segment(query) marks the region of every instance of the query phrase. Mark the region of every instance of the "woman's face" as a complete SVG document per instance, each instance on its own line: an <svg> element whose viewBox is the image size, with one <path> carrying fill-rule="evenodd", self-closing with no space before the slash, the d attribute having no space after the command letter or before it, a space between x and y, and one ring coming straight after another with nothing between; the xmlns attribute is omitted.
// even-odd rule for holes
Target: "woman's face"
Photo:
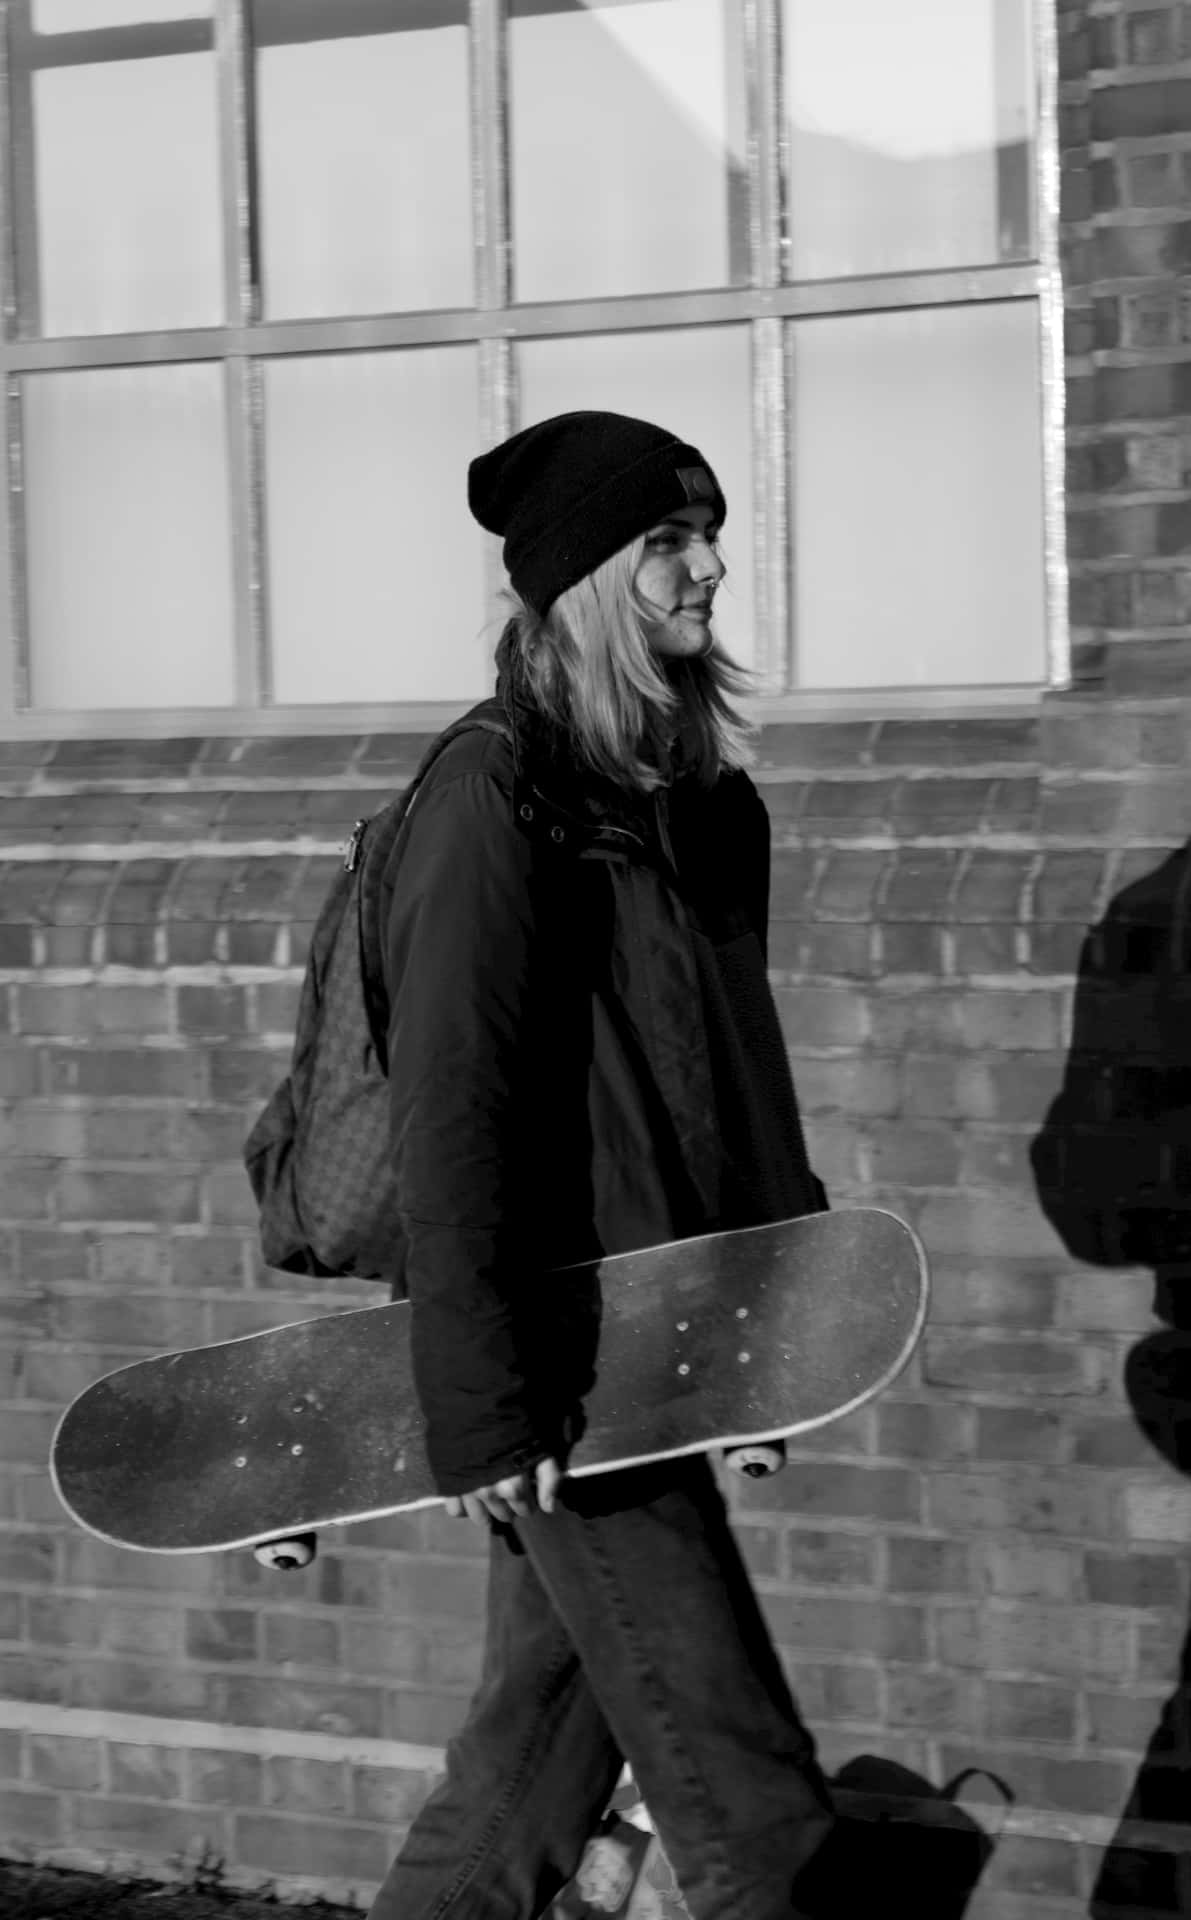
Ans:
<svg viewBox="0 0 1191 1920"><path fill-rule="evenodd" d="M717 549L718 525L713 508L705 503L695 503L678 509L646 532L644 554L634 576L635 590L652 611L650 642L657 654L674 658L697 657L708 652L712 643L711 621L712 599L725 571Z"/></svg>

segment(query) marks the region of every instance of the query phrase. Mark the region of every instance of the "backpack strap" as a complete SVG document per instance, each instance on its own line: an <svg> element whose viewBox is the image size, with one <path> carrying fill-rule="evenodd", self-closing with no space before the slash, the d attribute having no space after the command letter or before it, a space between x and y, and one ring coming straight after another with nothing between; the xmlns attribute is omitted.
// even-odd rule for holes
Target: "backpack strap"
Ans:
<svg viewBox="0 0 1191 1920"><path fill-rule="evenodd" d="M504 710L493 699L449 726L432 742L404 792L372 818L357 821L345 852L344 863L349 869L358 867L357 902L360 961L364 1002L371 1035L381 1069L387 1073L387 1034L389 1003L384 981L382 942L376 907L378 879L415 805L425 778L441 753L454 740L471 731L484 730L513 742L516 763L516 735Z"/></svg>

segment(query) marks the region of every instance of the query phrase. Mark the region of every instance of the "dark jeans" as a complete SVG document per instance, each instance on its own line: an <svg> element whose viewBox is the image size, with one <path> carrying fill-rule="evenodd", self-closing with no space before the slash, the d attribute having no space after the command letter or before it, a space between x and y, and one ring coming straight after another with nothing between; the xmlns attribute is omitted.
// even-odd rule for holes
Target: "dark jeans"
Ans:
<svg viewBox="0 0 1191 1920"><path fill-rule="evenodd" d="M783 1675L707 1463L699 1460L566 1483L566 1507L516 1523L522 1556L494 1541L489 1584L488 1633L482 1679L465 1726L448 1749L446 1775L418 1817L371 1910L370 1920L532 1920L573 1874L627 1757L695 1920L800 1920L794 1878L832 1826L829 1794Z"/></svg>

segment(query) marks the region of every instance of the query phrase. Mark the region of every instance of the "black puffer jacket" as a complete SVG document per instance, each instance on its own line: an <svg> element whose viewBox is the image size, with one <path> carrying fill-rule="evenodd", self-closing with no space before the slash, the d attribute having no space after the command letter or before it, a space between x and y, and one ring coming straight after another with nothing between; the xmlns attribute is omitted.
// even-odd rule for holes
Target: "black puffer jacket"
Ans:
<svg viewBox="0 0 1191 1920"><path fill-rule="evenodd" d="M559 1415L539 1278L550 1269L691 1234L811 1211L827 1203L808 1166L764 963L770 849L765 808L746 775L725 775L710 789L688 774L650 799L578 770L561 735L508 696L475 711L515 717L516 743L476 729L450 743L431 766L382 887L394 1151L405 1233L415 1372L437 1484L444 1494L464 1492L530 1465L559 1446Z"/></svg>

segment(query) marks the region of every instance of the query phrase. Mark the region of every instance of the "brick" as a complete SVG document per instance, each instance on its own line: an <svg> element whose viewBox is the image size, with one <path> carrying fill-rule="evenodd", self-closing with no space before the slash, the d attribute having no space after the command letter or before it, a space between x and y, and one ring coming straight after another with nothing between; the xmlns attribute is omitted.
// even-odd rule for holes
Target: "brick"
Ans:
<svg viewBox="0 0 1191 1920"><path fill-rule="evenodd" d="M971 1336L928 1331L923 1356L923 1378L929 1385L973 1391L993 1391L1079 1397L1098 1390L1103 1381L1102 1355L1082 1344L1035 1337L1020 1342L981 1335Z"/></svg>
<svg viewBox="0 0 1191 1920"><path fill-rule="evenodd" d="M211 1098L217 1102L263 1104L286 1074L289 1064L289 1048L262 1045L258 1048L220 1047L210 1054L208 1066Z"/></svg>
<svg viewBox="0 0 1191 1920"><path fill-rule="evenodd" d="M222 1569L216 1559L182 1555L165 1558L129 1552L73 1530L63 1537L64 1561L60 1585L65 1588L111 1590L121 1599L127 1590L155 1593L205 1595L215 1590Z"/></svg>
<svg viewBox="0 0 1191 1920"><path fill-rule="evenodd" d="M944 1665L1006 1676L1034 1673L1043 1678L1069 1677L1076 1682L1090 1680L1118 1681L1130 1668L1131 1630L1120 1616L1062 1607L997 1604L986 1601L980 1607L942 1602L935 1610L938 1656Z"/></svg>
<svg viewBox="0 0 1191 1920"><path fill-rule="evenodd" d="M913 1536L891 1535L886 1544L886 1583L890 1591L897 1593L926 1594L967 1593L972 1582L972 1554L969 1545L951 1540Z"/></svg>
<svg viewBox="0 0 1191 1920"><path fill-rule="evenodd" d="M254 1754L198 1749L185 1754L185 1796L188 1801L202 1805L222 1806L238 1809L260 1805L263 1793L264 1759Z"/></svg>
<svg viewBox="0 0 1191 1920"><path fill-rule="evenodd" d="M1127 65L1159 64L1176 60L1178 56L1175 9L1166 7L1146 9L1140 12L1125 15L1121 23L1124 36L1124 58Z"/></svg>
<svg viewBox="0 0 1191 1920"><path fill-rule="evenodd" d="M959 1164L957 1184L962 1187L1004 1187L1027 1190L1032 1178L1030 1154L1032 1135L1023 1130L1017 1131L1002 1130L996 1131L969 1129L956 1144Z"/></svg>
<svg viewBox="0 0 1191 1920"><path fill-rule="evenodd" d="M241 1288L247 1281L247 1244L244 1236L233 1233L220 1233L212 1230L192 1236L176 1235L169 1242L169 1265L174 1285L184 1293L206 1288Z"/></svg>
<svg viewBox="0 0 1191 1920"><path fill-rule="evenodd" d="M1073 1745L1076 1738L1078 1718L1078 1695L1073 1687L1030 1681L987 1679L982 1683L984 1732L993 1739Z"/></svg>
<svg viewBox="0 0 1191 1920"><path fill-rule="evenodd" d="M919 1519L920 1499L919 1477L909 1469L836 1464L822 1459L804 1464L793 1459L781 1473L760 1483L746 1482L741 1489L741 1501L748 1509L797 1514L802 1517L819 1517L913 1521Z"/></svg>
<svg viewBox="0 0 1191 1920"><path fill-rule="evenodd" d="M878 725L871 750L874 763L915 767L993 765L1033 759L1037 751L1037 721L1033 718L974 717L959 721L952 719L885 720Z"/></svg>
<svg viewBox="0 0 1191 1920"><path fill-rule="evenodd" d="M197 1859L206 1855L227 1858L228 1852L222 1815L215 1809L164 1808L160 1801L86 1796L72 1802L71 1815L76 1844L99 1846L110 1859L112 1854L131 1856L139 1861L160 1863Z"/></svg>
<svg viewBox="0 0 1191 1920"><path fill-rule="evenodd" d="M47 1092L115 1097L203 1099L206 1089L206 1065L203 1055L168 1047L125 1049L108 1045L85 1048L51 1046L45 1049Z"/></svg>
<svg viewBox="0 0 1191 1920"><path fill-rule="evenodd" d="M100 1790L103 1785L103 1750L100 1740L75 1737L57 1737L32 1733L28 1735L29 1775L34 1784L60 1790L85 1792Z"/></svg>
<svg viewBox="0 0 1191 1920"><path fill-rule="evenodd" d="M1164 1703L1161 1695L1148 1695L1132 1689L1126 1693L1099 1691L1089 1688L1084 1695L1088 1745L1121 1750L1134 1754L1146 1746L1161 1715Z"/></svg>
<svg viewBox="0 0 1191 1920"><path fill-rule="evenodd" d="M849 1723L877 1725L882 1717L878 1670L872 1665L855 1662L830 1664L805 1659L799 1648L780 1649L789 1681L803 1715L814 1725Z"/></svg>
<svg viewBox="0 0 1191 1920"><path fill-rule="evenodd" d="M799 1587L870 1588L876 1586L877 1544L871 1537L839 1532L832 1533L792 1527L786 1534L786 1579Z"/></svg>
<svg viewBox="0 0 1191 1920"><path fill-rule="evenodd" d="M780 1570L780 1536L775 1528L750 1523L741 1526L737 1533L737 1542L750 1573L755 1577L772 1579L778 1577Z"/></svg>
<svg viewBox="0 0 1191 1920"><path fill-rule="evenodd" d="M799 817L802 831L808 834L827 832L842 839L889 829L898 782L891 780L852 780L836 778L812 781L806 790ZM778 800L778 793L771 787L766 795L771 807Z"/></svg>
<svg viewBox="0 0 1191 1920"><path fill-rule="evenodd" d="M972 1452L981 1461L1023 1461L1035 1464L1058 1463L1065 1457L1068 1416L1064 1413L1038 1410L1016 1404L1011 1406L980 1406L975 1409L975 1436Z"/></svg>
<svg viewBox="0 0 1191 1920"><path fill-rule="evenodd" d="M787 1044L797 1052L805 1047L822 1048L861 1045L867 1036L867 1009L862 995L843 989L815 985L775 989L775 998Z"/></svg>
<svg viewBox="0 0 1191 1920"><path fill-rule="evenodd" d="M434 1773L409 1771L393 1767L355 1765L350 1768L350 1812L354 1818L381 1823L387 1827L405 1827L421 1809L437 1778Z"/></svg>
<svg viewBox="0 0 1191 1920"><path fill-rule="evenodd" d="M156 1168L150 1177L147 1172L131 1172L70 1167L58 1173L55 1184L55 1200L63 1218L70 1220L178 1221L199 1219L199 1187L196 1178Z"/></svg>
<svg viewBox="0 0 1191 1920"><path fill-rule="evenodd" d="M179 986L177 990L177 1022L180 1033L211 1037L238 1037L247 1030L248 1021L246 991L243 987L225 984L218 986Z"/></svg>
<svg viewBox="0 0 1191 1920"><path fill-rule="evenodd" d="M265 1615L260 1623L263 1636L263 1659L270 1665L292 1665L300 1667L325 1667L334 1671L340 1670L344 1661L342 1624L334 1619L288 1612Z"/></svg>
<svg viewBox="0 0 1191 1920"><path fill-rule="evenodd" d="M878 1186L950 1186L958 1179L962 1146L953 1129L919 1126L903 1121L895 1128L884 1129L863 1142L861 1153L862 1177Z"/></svg>
<svg viewBox="0 0 1191 1920"><path fill-rule="evenodd" d="M312 1814L345 1813L349 1811L348 1765L342 1761L331 1762L308 1759L269 1757L264 1764L264 1804L268 1807Z"/></svg>
<svg viewBox="0 0 1191 1920"><path fill-rule="evenodd" d="M1122 1495L1122 1519L1124 1536L1131 1540L1185 1542L1191 1523L1191 1488L1181 1485L1135 1484L1125 1488Z"/></svg>
<svg viewBox="0 0 1191 1920"><path fill-rule="evenodd" d="M253 1661L258 1655L258 1614L247 1609L218 1608L206 1610L190 1610L186 1617L185 1642L187 1657L201 1661Z"/></svg>
<svg viewBox="0 0 1191 1920"><path fill-rule="evenodd" d="M140 1656L117 1660L71 1660L66 1677L68 1705L95 1711L157 1714L169 1717L209 1717L208 1691L201 1674L169 1667L148 1665Z"/></svg>
<svg viewBox="0 0 1191 1920"><path fill-rule="evenodd" d="M930 1524L945 1532L965 1533L1014 1530L1108 1540L1119 1537L1111 1490L1098 1475L1077 1470L1031 1470L1017 1466L955 1474L944 1470L930 1477L927 1488Z"/></svg>
<svg viewBox="0 0 1191 1920"><path fill-rule="evenodd" d="M885 1598L869 1600L836 1594L819 1598L765 1594L763 1603L777 1641L799 1649L865 1653L880 1659L920 1661L926 1658L926 1608Z"/></svg>
<svg viewBox="0 0 1191 1920"><path fill-rule="evenodd" d="M1061 1251L1056 1232L1035 1205L1022 1196L985 1191L969 1194L936 1194L927 1201L917 1224L920 1234L934 1256L965 1254L983 1257L989 1247L998 1248L999 1260L1052 1258Z"/></svg>
<svg viewBox="0 0 1191 1920"><path fill-rule="evenodd" d="M953 896L952 909L955 919L963 921L1016 921L1022 917L1027 888L1035 862L1034 856L1012 853L976 851L965 856L961 862Z"/></svg>
<svg viewBox="0 0 1191 1920"><path fill-rule="evenodd" d="M5 1652L0 1652L0 1682L6 1698L52 1704L64 1704L67 1691L67 1675L64 1664L59 1656L52 1658Z"/></svg>
<svg viewBox="0 0 1191 1920"><path fill-rule="evenodd" d="M1141 1274L1092 1272L1085 1268L1078 1273L1059 1276L1056 1285L1055 1325L1063 1330L1082 1331L1101 1331L1142 1334L1151 1330L1153 1319L1153 1282L1150 1276Z"/></svg>
<svg viewBox="0 0 1191 1920"><path fill-rule="evenodd" d="M889 1673L886 1690L886 1715L889 1726L921 1728L933 1734L941 1727L974 1734L979 1725L979 1696L976 1683L968 1677L937 1671L918 1671L895 1669Z"/></svg>
<svg viewBox="0 0 1191 1920"><path fill-rule="evenodd" d="M0 1408L0 1458L11 1464L20 1463L43 1468L48 1454L56 1419L56 1409Z"/></svg>
<svg viewBox="0 0 1191 1920"><path fill-rule="evenodd" d="M344 1668L349 1674L412 1685L428 1682L431 1677L430 1634L421 1627L406 1623L348 1618L344 1622ZM465 1661L470 1648L472 1655L479 1644L478 1629L472 1631L462 1643ZM458 1671L452 1684L466 1685L467 1672ZM443 1641L444 1652L451 1645L451 1641ZM438 1673L435 1679L445 1679L446 1675Z"/></svg>
<svg viewBox="0 0 1191 1920"><path fill-rule="evenodd" d="M950 849L901 849L898 854L884 893L882 908L884 916L891 921L924 919L933 923L947 916L951 894L959 869L961 855Z"/></svg>
<svg viewBox="0 0 1191 1920"><path fill-rule="evenodd" d="M885 920L881 927L880 971L889 976L908 975L939 975L946 971L945 952L941 928L920 923L900 924Z"/></svg>
<svg viewBox="0 0 1191 1920"><path fill-rule="evenodd" d="M386 1568L386 1587L389 1607L396 1618L433 1618L441 1616L478 1620L482 1613L487 1581L487 1566L455 1561L439 1563L402 1557L391 1561ZM790 1474L788 1470L767 1485L779 1485Z"/></svg>
<svg viewBox="0 0 1191 1920"><path fill-rule="evenodd" d="M92 1294L58 1295L52 1303L51 1326L55 1337L114 1349L172 1351L205 1343L206 1323L203 1303L170 1296L130 1295L120 1299Z"/></svg>
<svg viewBox="0 0 1191 1920"><path fill-rule="evenodd" d="M59 1843L64 1838L63 1825L64 1803L60 1795L10 1786L0 1786L0 1833L18 1837L18 1844L23 1848Z"/></svg>
<svg viewBox="0 0 1191 1920"><path fill-rule="evenodd" d="M54 1162L12 1157L6 1164L0 1165L0 1218L16 1222L50 1218L53 1192L58 1170Z"/></svg>
<svg viewBox="0 0 1191 1920"><path fill-rule="evenodd" d="M808 722L772 722L761 729L757 744L759 767L789 770L837 769L868 764L869 749L877 728L872 721L843 722Z"/></svg>
<svg viewBox="0 0 1191 1920"><path fill-rule="evenodd" d="M457 1734L465 1720L470 1696L470 1689L453 1694L445 1690L426 1691L401 1686L386 1695L384 1727L386 1739L432 1746L443 1747Z"/></svg>
<svg viewBox="0 0 1191 1920"><path fill-rule="evenodd" d="M800 1106L805 1114L839 1113L854 1119L879 1116L889 1117L898 1111L901 1099L897 1062L891 1058L840 1056L819 1059L805 1055L794 1062L795 1082Z"/></svg>
<svg viewBox="0 0 1191 1920"><path fill-rule="evenodd" d="M1090 1551L1085 1558L1086 1595L1093 1604L1146 1608L1173 1608L1186 1606L1188 1585L1187 1572L1181 1560L1172 1555L1132 1553L1128 1556Z"/></svg>
<svg viewBox="0 0 1191 1920"><path fill-rule="evenodd" d="M108 1748L110 1791L118 1794L164 1801L178 1801L184 1797L184 1776L183 1755L164 1746L109 1741Z"/></svg>
<svg viewBox="0 0 1191 1920"><path fill-rule="evenodd" d="M935 1461L961 1456L971 1451L974 1413L973 1408L943 1402L936 1398L924 1403L894 1401L887 1398L878 1404L876 1452L883 1457Z"/></svg>
<svg viewBox="0 0 1191 1920"><path fill-rule="evenodd" d="M1031 1753L1017 1749L1003 1761L1013 1778L1015 1788L1024 1804L1081 1813L1116 1814L1128 1795L1132 1780L1127 1763L1101 1758L1087 1758ZM948 1773L982 1763L975 1748L949 1743L944 1748L944 1767Z"/></svg>
<svg viewBox="0 0 1191 1920"><path fill-rule="evenodd" d="M1079 1549L1025 1540L983 1540L974 1544L973 1555L977 1587L1001 1598L1051 1600L1058 1602L1073 1602L1080 1598L1083 1564Z"/></svg>
<svg viewBox="0 0 1191 1920"><path fill-rule="evenodd" d="M306 1816L249 1813L240 1816L234 1823L234 1856L243 1866L285 1876L308 1876L324 1883L329 1879L354 1884L380 1882L388 1868L390 1848L386 1837L375 1828L338 1821L315 1821Z"/></svg>
<svg viewBox="0 0 1191 1920"><path fill-rule="evenodd" d="M375 1687L347 1686L294 1677L281 1680L263 1679L247 1674L220 1673L212 1677L207 1690L208 1716L235 1724L282 1728L375 1738L382 1737L382 1701Z"/></svg>

